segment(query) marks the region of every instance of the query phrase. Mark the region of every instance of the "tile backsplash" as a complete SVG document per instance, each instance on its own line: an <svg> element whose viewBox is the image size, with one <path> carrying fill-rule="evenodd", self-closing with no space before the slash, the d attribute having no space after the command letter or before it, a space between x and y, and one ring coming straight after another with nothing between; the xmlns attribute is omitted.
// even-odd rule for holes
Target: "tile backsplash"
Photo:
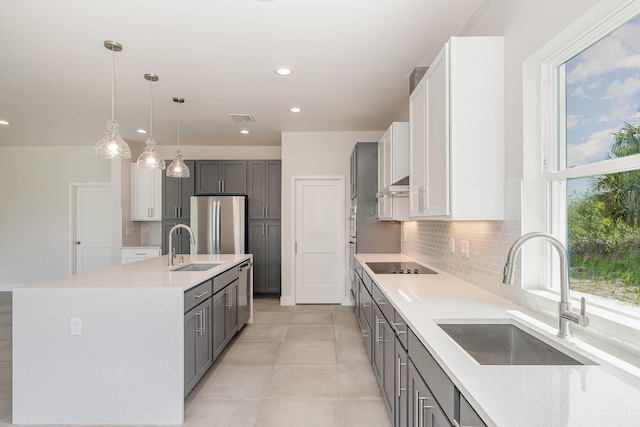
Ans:
<svg viewBox="0 0 640 427"><path fill-rule="evenodd" d="M502 273L509 247L521 234L521 182L514 182L505 185L505 219L501 221L411 221L402 223L402 234L405 238L402 243L402 253L423 262L431 264L444 272L483 289L519 304L521 303L520 286L502 285ZM462 253L463 242L468 242L468 257Z"/></svg>

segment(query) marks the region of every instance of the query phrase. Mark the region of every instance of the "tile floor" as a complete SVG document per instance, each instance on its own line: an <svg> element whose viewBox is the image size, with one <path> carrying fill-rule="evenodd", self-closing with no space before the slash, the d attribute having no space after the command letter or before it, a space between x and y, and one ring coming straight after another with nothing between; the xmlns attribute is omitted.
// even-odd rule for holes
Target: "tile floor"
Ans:
<svg viewBox="0 0 640 427"><path fill-rule="evenodd" d="M211 427L218 426L241 427L288 427L336 426L351 427L389 427L390 424L373 371L369 364L353 309L336 305L305 305L282 307L277 299L261 298L254 301L254 323L244 327L196 387L187 397L185 403L185 427ZM11 293L0 291L0 426L11 426Z"/></svg>

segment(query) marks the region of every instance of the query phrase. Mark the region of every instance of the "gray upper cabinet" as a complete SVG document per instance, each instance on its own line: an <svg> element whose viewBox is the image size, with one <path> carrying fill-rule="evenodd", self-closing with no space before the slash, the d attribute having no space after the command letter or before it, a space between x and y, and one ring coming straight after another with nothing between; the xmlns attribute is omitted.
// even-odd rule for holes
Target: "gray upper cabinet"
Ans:
<svg viewBox="0 0 640 427"><path fill-rule="evenodd" d="M245 160L199 160L195 162L195 195L224 194L247 194L247 165Z"/></svg>
<svg viewBox="0 0 640 427"><path fill-rule="evenodd" d="M185 163L189 168L191 173L189 178L178 178L168 177L163 173L162 184L163 198L162 196L163 208L162 220L188 220L190 217L190 197L194 195L194 161L187 160ZM171 160L166 160L167 164L170 164Z"/></svg>
<svg viewBox="0 0 640 427"><path fill-rule="evenodd" d="M249 219L280 219L281 191L281 160L253 160L247 162L247 176L249 200Z"/></svg>

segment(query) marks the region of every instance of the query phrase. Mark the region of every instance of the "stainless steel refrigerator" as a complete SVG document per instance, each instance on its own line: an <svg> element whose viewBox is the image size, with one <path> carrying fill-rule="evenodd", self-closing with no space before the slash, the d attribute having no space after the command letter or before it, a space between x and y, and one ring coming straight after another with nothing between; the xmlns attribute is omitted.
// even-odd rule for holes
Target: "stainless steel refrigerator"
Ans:
<svg viewBox="0 0 640 427"><path fill-rule="evenodd" d="M192 196L190 201L191 215L190 221L196 244L191 246L191 254L219 254L246 253L247 245L247 223L246 219L247 213L247 196Z"/></svg>

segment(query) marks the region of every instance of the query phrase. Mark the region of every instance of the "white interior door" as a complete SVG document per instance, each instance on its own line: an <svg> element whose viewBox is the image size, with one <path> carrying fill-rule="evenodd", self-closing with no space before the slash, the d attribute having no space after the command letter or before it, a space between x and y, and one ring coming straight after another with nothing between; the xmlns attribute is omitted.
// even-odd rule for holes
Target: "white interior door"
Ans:
<svg viewBox="0 0 640 427"><path fill-rule="evenodd" d="M74 239L75 253L75 270L76 274L104 268L111 266L111 202L110 185L83 185L75 187L75 235Z"/></svg>
<svg viewBox="0 0 640 427"><path fill-rule="evenodd" d="M345 212L344 203L344 178L333 179L295 179L295 303L340 303L345 284L344 265Z"/></svg>

